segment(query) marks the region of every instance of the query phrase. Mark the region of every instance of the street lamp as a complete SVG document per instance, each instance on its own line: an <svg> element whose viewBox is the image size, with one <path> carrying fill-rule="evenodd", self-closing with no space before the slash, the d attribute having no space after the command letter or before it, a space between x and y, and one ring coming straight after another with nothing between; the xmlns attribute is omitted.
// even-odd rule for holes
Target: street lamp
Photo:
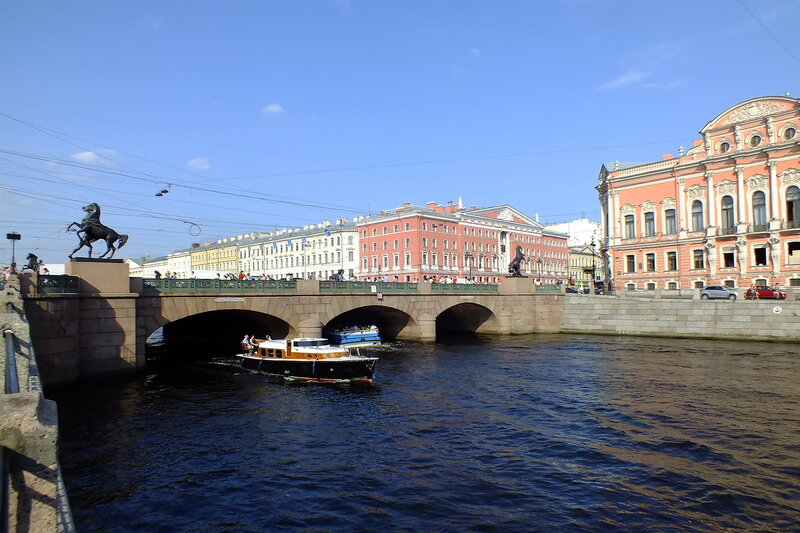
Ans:
<svg viewBox="0 0 800 533"><path fill-rule="evenodd" d="M11 241L12 246L12 250L11 265L12 271L16 271L15 254L15 241L20 240L21 236L19 233L13 232L7 234L7 239Z"/></svg>

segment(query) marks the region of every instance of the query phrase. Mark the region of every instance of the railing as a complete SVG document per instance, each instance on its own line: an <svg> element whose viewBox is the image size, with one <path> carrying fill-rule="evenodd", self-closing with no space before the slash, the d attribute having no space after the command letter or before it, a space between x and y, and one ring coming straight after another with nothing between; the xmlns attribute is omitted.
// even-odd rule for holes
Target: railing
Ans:
<svg viewBox="0 0 800 533"><path fill-rule="evenodd" d="M499 289L499 285L485 284L471 284L435 283L431 285L432 292L437 293L497 293Z"/></svg>
<svg viewBox="0 0 800 533"><path fill-rule="evenodd" d="M297 289L297 281L269 280L185 279L166 279L144 278L143 285L145 294L164 293L239 293L243 292L262 293L294 293Z"/></svg>
<svg viewBox="0 0 800 533"><path fill-rule="evenodd" d="M79 285L77 276L59 275L38 275L36 287L37 292L46 294L57 293L77 293Z"/></svg>
<svg viewBox="0 0 800 533"><path fill-rule="evenodd" d="M416 293L418 290L418 284L413 282L379 282L357 281L332 281L323 280L319 281L319 294L372 293Z"/></svg>
<svg viewBox="0 0 800 533"><path fill-rule="evenodd" d="M736 229L735 225L730 227L722 227L718 228L718 232L716 233L720 236L727 235L732 235L736 234Z"/></svg>
<svg viewBox="0 0 800 533"><path fill-rule="evenodd" d="M751 227L750 231L753 232L767 232L768 230L768 225L766 224L752 224Z"/></svg>

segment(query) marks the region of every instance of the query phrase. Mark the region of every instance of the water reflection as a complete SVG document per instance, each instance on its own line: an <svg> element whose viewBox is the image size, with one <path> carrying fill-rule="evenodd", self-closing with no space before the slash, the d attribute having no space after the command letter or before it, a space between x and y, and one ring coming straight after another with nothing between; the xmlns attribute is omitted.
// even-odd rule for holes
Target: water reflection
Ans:
<svg viewBox="0 0 800 533"><path fill-rule="evenodd" d="M162 369L134 379L93 385L55 394L62 417L62 462L80 530L92 531L239 531L243 530L410 531L652 530L793 529L800 520L800 440L797 435L800 410L797 345L579 336L533 336L451 338L439 344L398 344L382 349L375 387L284 386L243 371L226 359Z"/></svg>

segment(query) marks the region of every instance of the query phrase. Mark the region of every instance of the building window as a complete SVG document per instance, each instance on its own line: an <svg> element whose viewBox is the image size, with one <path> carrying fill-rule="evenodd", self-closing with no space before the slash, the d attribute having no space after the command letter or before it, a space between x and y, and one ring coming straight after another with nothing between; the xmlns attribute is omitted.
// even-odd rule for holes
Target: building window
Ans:
<svg viewBox="0 0 800 533"><path fill-rule="evenodd" d="M646 290L651 291L657 290L656 289L656 284L653 282L648 282L646 285Z"/></svg>
<svg viewBox="0 0 800 533"><path fill-rule="evenodd" d="M399 245L399 241L396 239L394 239L393 244L393 249L398 249Z"/></svg>
<svg viewBox="0 0 800 533"><path fill-rule="evenodd" d="M723 268L731 268L735 267L735 252L731 249L724 250L722 255L723 257Z"/></svg>
<svg viewBox="0 0 800 533"><path fill-rule="evenodd" d="M377 251L377 242L373 242L372 245L372 250L373 252Z"/></svg>
<svg viewBox="0 0 800 533"><path fill-rule="evenodd" d="M783 136L785 140L789 140L793 139L796 136L797 130L791 126L784 131L784 135Z"/></svg>
<svg viewBox="0 0 800 533"><path fill-rule="evenodd" d="M724 230L732 231L735 225L734 210L734 205L733 198L727 194L721 200L721 225Z"/></svg>
<svg viewBox="0 0 800 533"><path fill-rule="evenodd" d="M695 249L697 250L693 250L693 269L705 269L704 260L704 250L700 249Z"/></svg>
<svg viewBox="0 0 800 533"><path fill-rule="evenodd" d="M655 236L655 212L646 212L645 215L645 237L651 237Z"/></svg>
<svg viewBox="0 0 800 533"><path fill-rule="evenodd" d="M750 140L750 145L751 147L755 147L759 146L762 142L762 139L760 135L754 135Z"/></svg>
<svg viewBox="0 0 800 533"><path fill-rule="evenodd" d="M725 153L729 151L731 146L730 143L726 142L724 142L720 144L720 151L721 153Z"/></svg>
<svg viewBox="0 0 800 533"><path fill-rule="evenodd" d="M796 186L792 186L787 189L786 196L786 205L787 221L790 228L800 227L800 189Z"/></svg>
<svg viewBox="0 0 800 533"><path fill-rule="evenodd" d="M753 249L754 255L754 262L756 266L767 266L767 251L766 247L759 247Z"/></svg>
<svg viewBox="0 0 800 533"><path fill-rule="evenodd" d="M753 224L760 229L766 229L767 222L765 193L761 191L756 191L753 195L752 199L753 203Z"/></svg>
<svg viewBox="0 0 800 533"><path fill-rule="evenodd" d="M404 241L404 247L407 248L410 246L410 238L406 238Z"/></svg>
<svg viewBox="0 0 800 533"><path fill-rule="evenodd" d="M647 253L649 254L646 254L646 264L647 270L648 272L652 272L656 270L655 263L655 254L651 253Z"/></svg>
<svg viewBox="0 0 800 533"><path fill-rule="evenodd" d="M405 224L405 231L409 231L410 229L410 224L411 223L407 222Z"/></svg>
<svg viewBox="0 0 800 533"><path fill-rule="evenodd" d="M626 258L626 273L634 273L636 272L635 263L635 256L633 255L627 255Z"/></svg>
<svg viewBox="0 0 800 533"><path fill-rule="evenodd" d="M703 206L701 201L695 200L692 204L691 212L692 214L692 232L698 232L703 231L704 227L704 219Z"/></svg>
<svg viewBox="0 0 800 533"><path fill-rule="evenodd" d="M678 289L678 285L677 282L671 281L673 282L668 282L667 287L668 290L676 290Z"/></svg>
<svg viewBox="0 0 800 533"><path fill-rule="evenodd" d="M667 271L677 271L677 252L671 251L673 252L667 252Z"/></svg>
<svg viewBox="0 0 800 533"><path fill-rule="evenodd" d="M665 212L665 234L673 234L677 233L676 218L676 213L675 209L667 209Z"/></svg>
<svg viewBox="0 0 800 533"><path fill-rule="evenodd" d="M634 215L625 215L625 239L635 239L635 230Z"/></svg>

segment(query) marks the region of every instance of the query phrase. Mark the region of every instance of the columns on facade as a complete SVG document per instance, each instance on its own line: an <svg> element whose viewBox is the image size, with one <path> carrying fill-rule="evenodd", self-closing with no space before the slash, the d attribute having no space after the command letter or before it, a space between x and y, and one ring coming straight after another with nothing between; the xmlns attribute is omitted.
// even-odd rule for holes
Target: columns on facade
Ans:
<svg viewBox="0 0 800 533"><path fill-rule="evenodd" d="M713 172L708 171L704 174L707 181L707 208L709 229L716 227L716 218L715 213L716 213L714 193L713 176Z"/></svg>
<svg viewBox="0 0 800 533"><path fill-rule="evenodd" d="M686 179L684 178L676 178L677 185L676 196L676 212L678 219L676 220L678 233L680 238L684 238L686 235L687 228L684 197L683 191Z"/></svg>
<svg viewBox="0 0 800 533"><path fill-rule="evenodd" d="M737 177L737 210L736 219L737 223L744 223L746 216L745 194L744 183L744 168L741 166L736 166L735 169Z"/></svg>
<svg viewBox="0 0 800 533"><path fill-rule="evenodd" d="M770 229L777 229L776 224L779 218L778 199L778 188L777 165L777 161L768 161L769 171L769 183L770 203L769 201L770 209L769 217L770 223Z"/></svg>

